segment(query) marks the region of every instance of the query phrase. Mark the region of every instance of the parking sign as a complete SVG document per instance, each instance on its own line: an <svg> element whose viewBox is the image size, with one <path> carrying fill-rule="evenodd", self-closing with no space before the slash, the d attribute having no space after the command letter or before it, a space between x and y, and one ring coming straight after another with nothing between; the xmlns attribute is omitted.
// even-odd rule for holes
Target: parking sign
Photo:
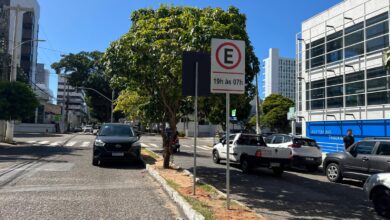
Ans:
<svg viewBox="0 0 390 220"><path fill-rule="evenodd" d="M245 91L245 42L243 41L222 39L212 39L211 66L211 93L222 93L243 94Z"/></svg>

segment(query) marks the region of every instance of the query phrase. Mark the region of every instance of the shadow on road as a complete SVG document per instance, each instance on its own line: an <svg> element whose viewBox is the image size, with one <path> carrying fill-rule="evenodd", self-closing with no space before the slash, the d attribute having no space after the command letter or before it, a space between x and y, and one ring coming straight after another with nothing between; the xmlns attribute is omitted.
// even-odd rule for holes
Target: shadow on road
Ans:
<svg viewBox="0 0 390 220"><path fill-rule="evenodd" d="M36 160L45 157L53 156L58 155L65 155L82 156L78 154L76 154L72 153L78 149L74 148L70 148L58 147L39 145L41 146L27 146L5 147L0 147L0 162L3 161L7 161L30 160Z"/></svg>
<svg viewBox="0 0 390 220"><path fill-rule="evenodd" d="M308 218L321 219L325 218L330 219L342 219L346 218L363 219L374 219L378 218L373 210L370 202L366 201L362 189L351 185L343 184L336 184L303 177L291 172L285 173L280 177L276 177L271 172L260 170L251 175L247 175L237 170L231 169L231 191L234 198L246 204L251 208L271 219L297 219ZM197 172L200 178L204 181L213 185L225 193L225 186L226 170L223 168L198 167Z"/></svg>

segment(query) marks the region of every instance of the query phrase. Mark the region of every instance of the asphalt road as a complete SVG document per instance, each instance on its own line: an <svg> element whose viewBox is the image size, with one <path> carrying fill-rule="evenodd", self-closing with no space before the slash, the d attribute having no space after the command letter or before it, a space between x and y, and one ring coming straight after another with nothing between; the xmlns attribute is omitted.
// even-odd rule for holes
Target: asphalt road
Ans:
<svg viewBox="0 0 390 220"><path fill-rule="evenodd" d="M309 173L297 170L285 172L281 177L276 177L269 170L265 169L257 170L254 174L248 175L242 173L237 166L233 166L231 172L231 188L232 198L244 203L257 212L269 219L381 219L376 214L370 201L366 201L362 188L363 183L350 180L346 180L341 184L330 183L322 173L321 171L314 173ZM213 138L200 138L198 143L197 172L198 176L204 181L213 185L225 193L226 165L224 164L218 165L213 163L211 155L213 142ZM192 171L193 167L193 139L189 138L180 140L182 147L180 152L174 155L173 159L174 163L186 169ZM161 138L157 136L144 136L140 139L144 146L149 148L156 152L161 152Z"/></svg>
<svg viewBox="0 0 390 220"><path fill-rule="evenodd" d="M20 147L0 147L0 219L117 219L159 219L163 220L182 218L182 214L161 188L146 172L142 164L132 164L114 163L101 167L92 167L91 162L91 149L94 136L90 135L79 135L72 138L72 135L39 137L32 136L18 137L17 141L25 141L28 146Z"/></svg>

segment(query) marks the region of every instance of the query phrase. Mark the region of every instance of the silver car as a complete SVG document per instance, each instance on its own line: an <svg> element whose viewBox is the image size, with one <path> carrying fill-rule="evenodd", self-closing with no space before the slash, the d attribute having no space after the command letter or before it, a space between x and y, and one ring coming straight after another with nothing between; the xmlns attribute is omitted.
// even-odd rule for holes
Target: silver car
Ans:
<svg viewBox="0 0 390 220"><path fill-rule="evenodd" d="M373 201L373 204L375 209L378 214L384 217L389 218L390 218L390 173L379 173L381 174L376 174L369 177L366 181L364 185L364 191L367 197L368 198Z"/></svg>

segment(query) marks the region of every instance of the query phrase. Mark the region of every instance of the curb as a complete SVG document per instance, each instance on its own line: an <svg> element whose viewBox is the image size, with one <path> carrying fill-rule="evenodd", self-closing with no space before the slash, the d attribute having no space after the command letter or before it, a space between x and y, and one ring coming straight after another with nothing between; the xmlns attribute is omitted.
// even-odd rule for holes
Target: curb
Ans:
<svg viewBox="0 0 390 220"><path fill-rule="evenodd" d="M152 168L148 163L147 165L143 159L141 159L142 161L145 165L148 172L156 181L160 183L160 184L174 202L178 204L178 205L184 213L186 217L190 220L205 220L205 217L198 212L193 209L192 207L178 192L168 185L166 180L158 174L158 172Z"/></svg>

